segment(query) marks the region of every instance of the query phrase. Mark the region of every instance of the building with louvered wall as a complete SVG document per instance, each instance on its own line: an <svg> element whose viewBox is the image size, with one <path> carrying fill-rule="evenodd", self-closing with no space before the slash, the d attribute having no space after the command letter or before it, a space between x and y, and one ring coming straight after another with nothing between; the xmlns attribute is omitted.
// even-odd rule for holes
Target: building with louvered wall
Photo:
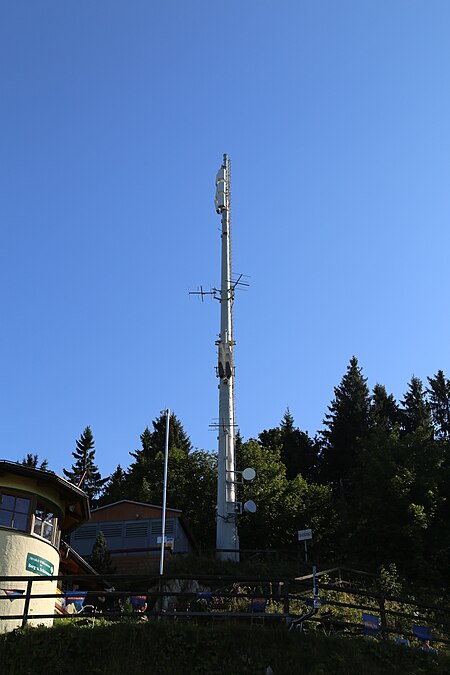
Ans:
<svg viewBox="0 0 450 675"><path fill-rule="evenodd" d="M78 554L84 558L90 555L98 535L101 530L106 539L112 562L118 573L127 572L141 573L153 570L159 560L162 530L162 508L156 505L126 500L117 502L91 511L91 520L77 529L71 536L70 545ZM180 510L167 508L166 513L166 555L188 553L194 551L196 546L188 524Z"/></svg>

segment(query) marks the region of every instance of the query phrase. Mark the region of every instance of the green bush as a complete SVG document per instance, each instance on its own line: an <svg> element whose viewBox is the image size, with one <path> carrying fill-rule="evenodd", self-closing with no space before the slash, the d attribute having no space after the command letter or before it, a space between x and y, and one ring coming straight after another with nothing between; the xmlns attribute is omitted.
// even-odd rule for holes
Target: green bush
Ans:
<svg viewBox="0 0 450 675"><path fill-rule="evenodd" d="M171 622L114 622L96 621L94 627L59 623L52 628L29 628L0 636L0 662L2 675L102 675L182 674L187 673L209 675L227 673L264 675L269 664L275 674L307 673L313 675L346 675L351 672L365 675L431 675L450 672L450 659L445 656L426 653L375 640L330 638L317 634L306 635L288 631L284 625L274 628L223 623L208 625L183 624Z"/></svg>

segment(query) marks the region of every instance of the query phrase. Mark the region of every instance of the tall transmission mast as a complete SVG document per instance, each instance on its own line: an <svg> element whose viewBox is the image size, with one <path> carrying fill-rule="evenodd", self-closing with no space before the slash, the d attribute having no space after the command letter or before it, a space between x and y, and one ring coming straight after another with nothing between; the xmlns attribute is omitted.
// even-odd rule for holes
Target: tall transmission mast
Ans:
<svg viewBox="0 0 450 675"><path fill-rule="evenodd" d="M233 306L236 284L232 280L231 231L231 183L230 160L224 153L223 162L216 176L216 191L215 204L217 213L221 215L221 268L220 305L220 334L216 343L218 347L218 363L217 374L219 378L218 466L217 513L216 544L218 556L223 559L239 560L239 539L237 526L238 504L236 500L235 437L235 392L234 385L235 369L234 365Z"/></svg>

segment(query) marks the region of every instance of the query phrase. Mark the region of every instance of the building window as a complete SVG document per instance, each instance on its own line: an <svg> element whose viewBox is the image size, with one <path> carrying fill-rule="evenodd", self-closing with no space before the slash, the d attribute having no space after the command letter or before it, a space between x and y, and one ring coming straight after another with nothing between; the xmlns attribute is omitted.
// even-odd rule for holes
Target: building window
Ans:
<svg viewBox="0 0 450 675"><path fill-rule="evenodd" d="M29 518L31 507L31 500L26 498L10 494L2 493L0 495L0 526L14 529L25 532L29 531Z"/></svg>
<svg viewBox="0 0 450 675"><path fill-rule="evenodd" d="M56 542L55 541L57 530L56 526L57 520L56 516L51 509L41 502L38 501L36 507L34 518L33 533L43 538L52 543Z"/></svg>
<svg viewBox="0 0 450 675"><path fill-rule="evenodd" d="M53 508L35 497L27 497L22 494L15 494L0 492L0 527L8 528L36 535L57 546L59 541L58 520L54 512Z"/></svg>

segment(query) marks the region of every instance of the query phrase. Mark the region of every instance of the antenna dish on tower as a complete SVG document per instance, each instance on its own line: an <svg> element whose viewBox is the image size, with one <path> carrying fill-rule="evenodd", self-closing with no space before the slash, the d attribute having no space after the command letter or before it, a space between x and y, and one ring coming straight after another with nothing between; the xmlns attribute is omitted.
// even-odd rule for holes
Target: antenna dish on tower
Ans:
<svg viewBox="0 0 450 675"><path fill-rule="evenodd" d="M253 514L256 512L257 508L255 502L252 500L248 500L243 504L243 508L245 512Z"/></svg>
<svg viewBox="0 0 450 675"><path fill-rule="evenodd" d="M255 478L256 474L256 472L253 468L249 467L242 471L242 478L247 481L251 481Z"/></svg>

